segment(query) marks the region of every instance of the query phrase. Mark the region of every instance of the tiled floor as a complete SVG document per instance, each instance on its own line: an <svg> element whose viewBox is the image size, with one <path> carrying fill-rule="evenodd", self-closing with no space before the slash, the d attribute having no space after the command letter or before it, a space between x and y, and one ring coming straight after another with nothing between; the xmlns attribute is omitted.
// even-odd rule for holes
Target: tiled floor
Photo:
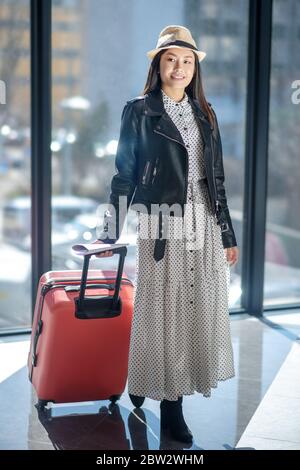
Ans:
<svg viewBox="0 0 300 470"><path fill-rule="evenodd" d="M159 414L159 402L147 398L142 409L134 409L125 390L117 405L111 408L108 401L63 405L53 405L49 412L39 414L35 406L36 396L27 377L26 361L29 344L29 336L0 338L0 418L1 424L0 449L149 449L230 449L235 448L272 449L300 449L300 351L300 312L267 315L263 321L246 315L231 316L231 327L235 358L236 377L220 384L208 399L198 394L184 398L184 412L186 420L194 435L193 446L187 447L160 435Z"/></svg>
<svg viewBox="0 0 300 470"><path fill-rule="evenodd" d="M277 324L284 324L290 333L295 335L295 340L288 354L281 367L246 429L238 443L238 447L251 446L257 449L264 449L281 450L279 449L294 450L300 450L300 346L299 337L296 339L299 332L300 319L299 315L294 315L276 316L271 319Z"/></svg>

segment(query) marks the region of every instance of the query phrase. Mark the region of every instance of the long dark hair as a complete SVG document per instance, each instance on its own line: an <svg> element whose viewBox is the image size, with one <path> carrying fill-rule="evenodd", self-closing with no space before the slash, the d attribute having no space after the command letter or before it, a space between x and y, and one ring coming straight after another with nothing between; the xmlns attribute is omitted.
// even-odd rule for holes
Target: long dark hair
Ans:
<svg viewBox="0 0 300 470"><path fill-rule="evenodd" d="M211 124L211 125L215 127L215 122L214 115L209 106L204 95L203 87L202 82L202 76L200 64L199 60L197 55L193 52L195 59L195 68L193 77L190 83L185 90L188 95L193 99L198 100L201 108L207 116ZM162 50L156 54L151 63L149 69L147 78L146 83L142 92L143 95L155 90L160 89L162 84L160 74L158 74L159 70L161 56L167 50Z"/></svg>

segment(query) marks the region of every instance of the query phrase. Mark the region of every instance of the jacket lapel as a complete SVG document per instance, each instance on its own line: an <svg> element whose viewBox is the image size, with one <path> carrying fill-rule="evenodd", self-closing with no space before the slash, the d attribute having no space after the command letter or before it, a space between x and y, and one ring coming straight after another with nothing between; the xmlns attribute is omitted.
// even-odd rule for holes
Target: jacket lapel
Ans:
<svg viewBox="0 0 300 470"><path fill-rule="evenodd" d="M153 116L158 118L153 127L153 131L166 137L179 143L185 147L181 134L168 114L165 110L162 97L161 90L155 90L146 95L145 100L145 104L144 113L148 116Z"/></svg>
<svg viewBox="0 0 300 470"><path fill-rule="evenodd" d="M174 123L164 108L162 94L160 89L154 90L145 96L144 114L148 116L159 117L153 128L153 131L179 143L185 147L185 145L181 135ZM195 115L197 117L198 123L202 127L203 135L206 145L209 141L211 132L211 126L200 106L197 100L193 99L188 95L188 100L192 107Z"/></svg>
<svg viewBox="0 0 300 470"><path fill-rule="evenodd" d="M210 141L211 135L213 129L207 117L207 116L202 110L199 103L197 99L191 99L189 96L189 101L194 111L195 116L197 117L197 121L201 131L204 139L205 145L210 145Z"/></svg>

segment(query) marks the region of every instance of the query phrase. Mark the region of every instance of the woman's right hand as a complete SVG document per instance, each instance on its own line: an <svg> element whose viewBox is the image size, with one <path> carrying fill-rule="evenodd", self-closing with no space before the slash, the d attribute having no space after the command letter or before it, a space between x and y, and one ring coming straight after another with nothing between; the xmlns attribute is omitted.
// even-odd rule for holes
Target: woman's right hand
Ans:
<svg viewBox="0 0 300 470"><path fill-rule="evenodd" d="M97 257L108 257L113 256L113 252L111 251L105 251L101 253L94 255ZM101 240L97 240L93 242L91 243L93 244L97 244L106 243Z"/></svg>

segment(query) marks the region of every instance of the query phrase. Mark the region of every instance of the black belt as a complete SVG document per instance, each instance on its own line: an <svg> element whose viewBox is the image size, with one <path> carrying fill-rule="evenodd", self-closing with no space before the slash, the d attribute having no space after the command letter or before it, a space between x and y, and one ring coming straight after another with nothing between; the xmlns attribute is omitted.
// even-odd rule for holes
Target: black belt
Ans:
<svg viewBox="0 0 300 470"><path fill-rule="evenodd" d="M167 221L167 217L160 212L159 211L158 232L157 237L155 242L154 251L154 259L157 261L161 260L164 256L166 243L166 237L167 236L163 237L163 230L166 226Z"/></svg>
<svg viewBox="0 0 300 470"><path fill-rule="evenodd" d="M156 239L155 243L154 252L154 259L157 261L161 260L164 256L166 241L166 239Z"/></svg>

